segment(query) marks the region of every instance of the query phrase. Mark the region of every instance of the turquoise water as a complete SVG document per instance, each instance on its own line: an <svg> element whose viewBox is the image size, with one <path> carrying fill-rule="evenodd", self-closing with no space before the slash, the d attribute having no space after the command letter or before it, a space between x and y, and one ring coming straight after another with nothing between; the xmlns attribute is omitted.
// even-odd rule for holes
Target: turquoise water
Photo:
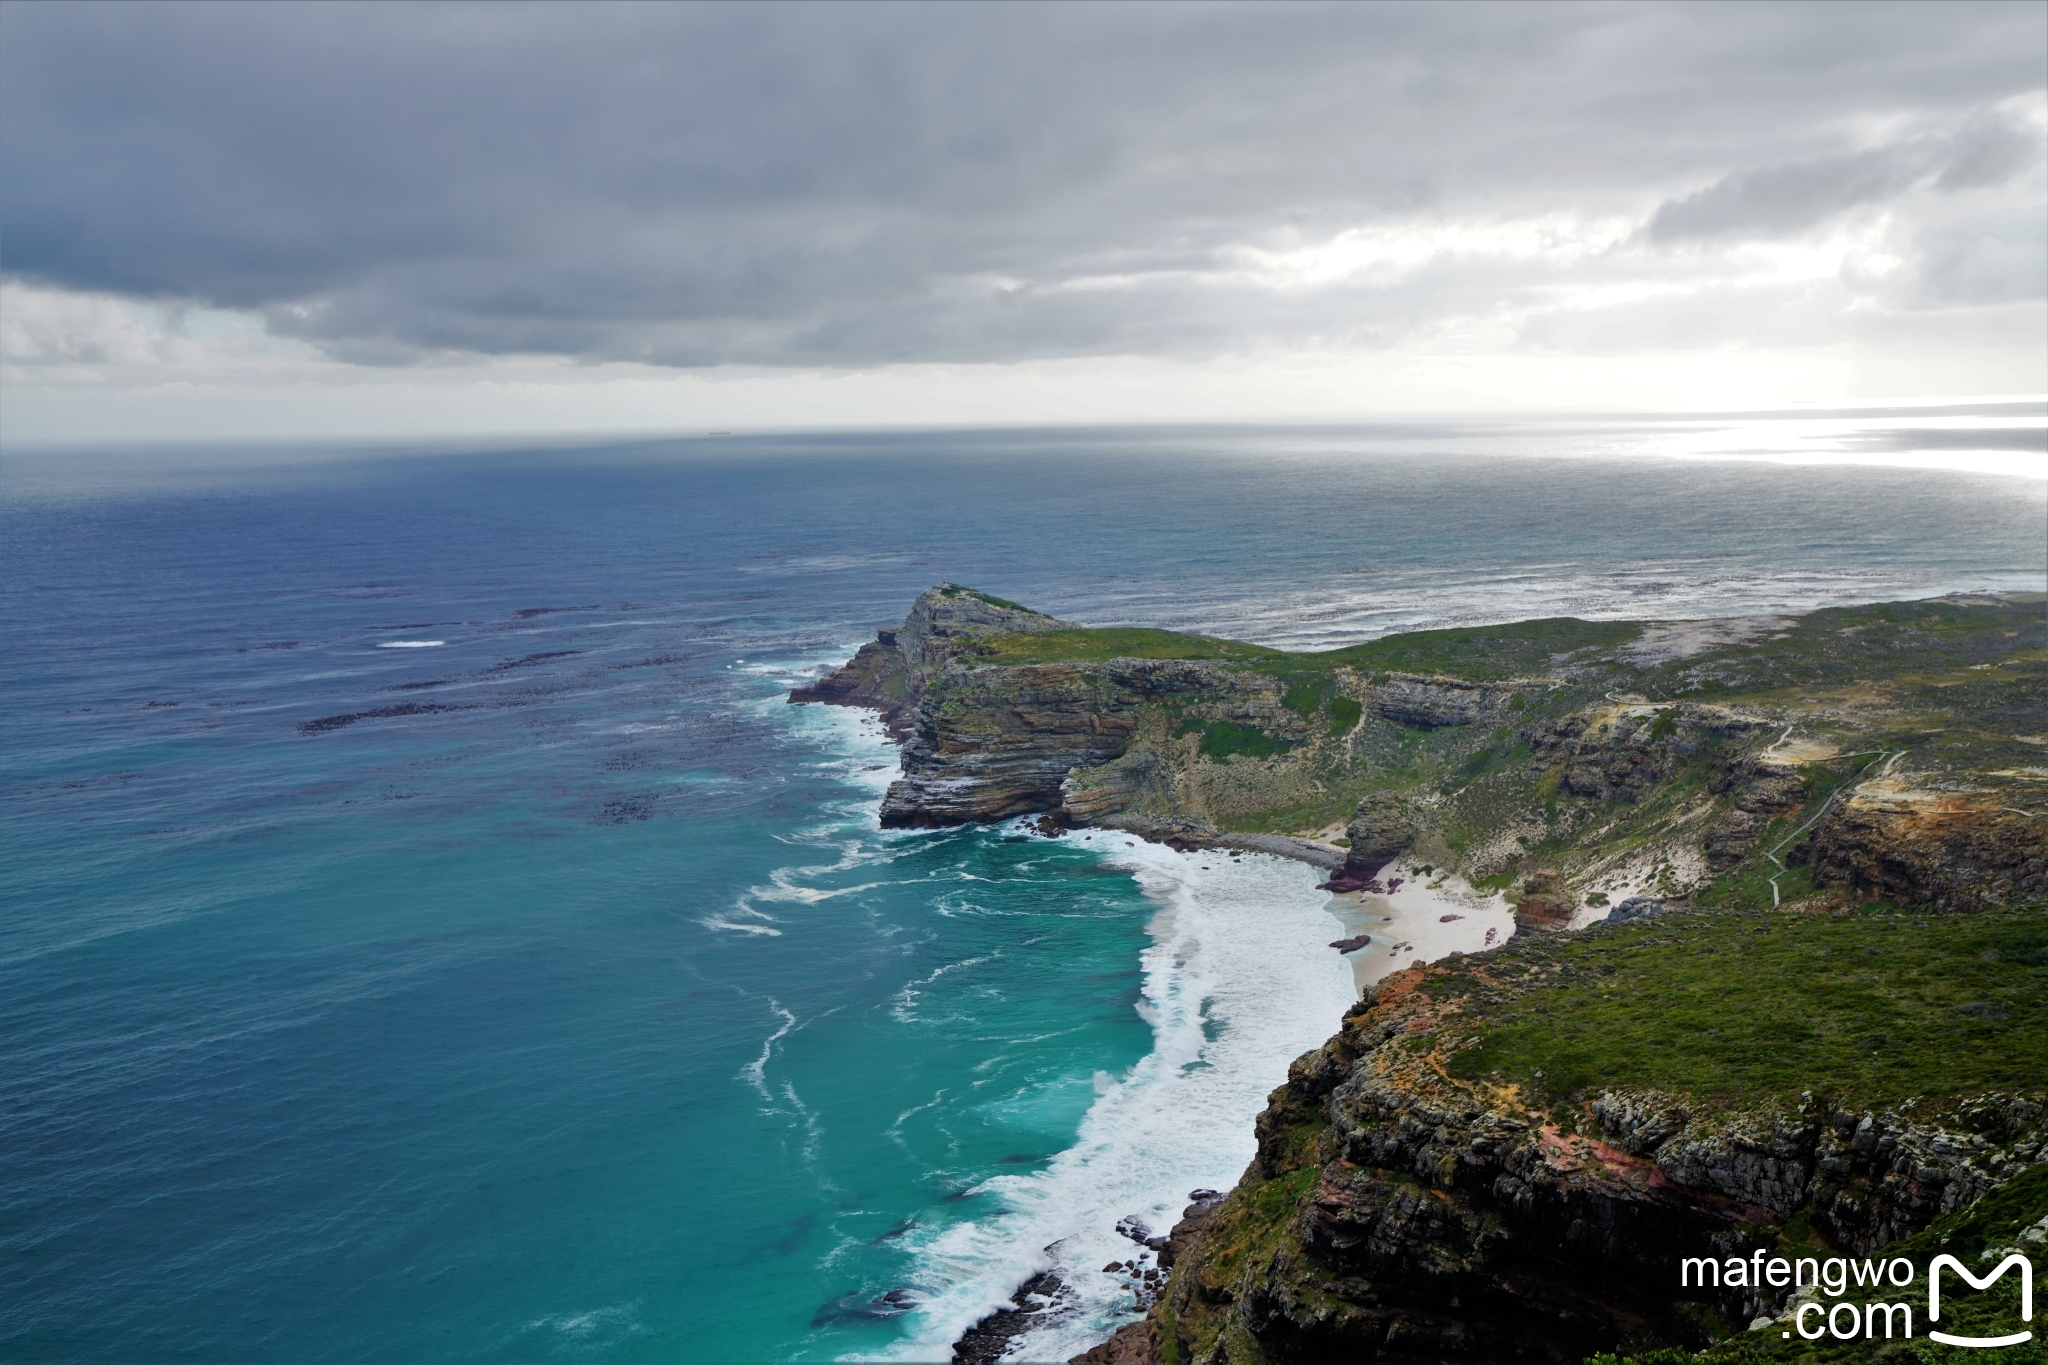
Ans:
<svg viewBox="0 0 2048 1365"><path fill-rule="evenodd" d="M1265 859L1204 862L1099 836L1048 842L1006 829L882 835L872 813L895 756L859 712L783 705L784 689L845 655L932 581L967 581L1081 621L1171 624L1296 645L1336 643L1401 625L1548 614L1712 614L2042 582L2042 486L1986 476L1581 458L1569 430L1517 436L1550 458L1507 458L1483 443L1420 460L1403 432L1169 432L841 437L330 459L285 452L10 459L0 478L0 671L10 703L0 864L0 1358L28 1361L757 1361L868 1355L941 1359L953 1334L1043 1264L1077 1267L1078 1309L1035 1348L1051 1355L1099 1336L1131 1300L1105 1263L1118 1217L1168 1218L1189 1187L1230 1181L1251 1149L1247 1119L1294 1053L1325 1036L1349 991L1309 869Z"/></svg>

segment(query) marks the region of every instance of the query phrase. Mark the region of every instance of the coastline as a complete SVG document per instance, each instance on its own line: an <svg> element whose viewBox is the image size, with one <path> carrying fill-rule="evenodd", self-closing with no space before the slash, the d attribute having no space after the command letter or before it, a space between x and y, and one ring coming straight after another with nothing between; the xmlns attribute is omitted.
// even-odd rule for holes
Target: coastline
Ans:
<svg viewBox="0 0 2048 1365"><path fill-rule="evenodd" d="M1320 1046L1341 1015L1383 977L1419 963L1498 945L1513 935L1513 916L1500 896L1480 897L1459 877L1430 878L1403 864L1391 893L1330 893L1282 870L1289 863L1325 872L1342 862L1343 850L1282 836L1236 834L1184 848L1111 827L1076 827L1054 837L1097 850L1109 865L1127 869L1159 907L1147 929L1154 943L1142 954L1156 1047L1118 1087L1179 1070L1214 1067L1208 1033L1228 1034L1233 1018L1183 996L1175 1003L1195 1006L1196 1032L1158 1012L1154 986L1190 966L1189 946L1214 953L1216 924L1188 924L1195 901L1235 900L1241 914L1225 947L1233 958L1270 943L1272 926L1284 921L1291 940L1253 999L1299 1001L1310 982L1342 963L1341 988L1324 981L1329 1020L1304 1010L1291 1033L1271 1039L1241 1079L1235 1109L1219 1109L1205 1096L1106 1091L1055 1168L1109 1162L1156 1169L1144 1196L1074 1211L1075 1229L982 1283L973 1321L906 1341L928 1351L944 1340L955 1365L993 1363L1019 1338L1030 1338L1033 1358L1070 1359L1103 1344L1124 1324L1140 1321L1166 1282L1166 1238L1191 1200L1234 1187L1257 1152L1253 1125L1268 1089L1285 1081L1292 1061ZM1116 1129L1135 1103L1153 1107L1151 1130L1118 1143ZM1028 1178L999 1177L983 1186L1023 1197L1014 1213L1037 1213ZM1178 1155L1162 1144L1183 1117L1209 1130ZM1333 941L1363 933L1372 939L1363 949L1341 953ZM1183 985L1213 990L1199 969L1187 973Z"/></svg>
<svg viewBox="0 0 2048 1365"><path fill-rule="evenodd" d="M975 1190L998 1197L1000 1213L946 1227L918 1248L922 1264L951 1283L918 1285L924 1324L884 1358L924 1361L946 1352L954 1361L992 1361L1017 1337L1028 1336L1030 1359L1068 1359L1097 1345L1148 1309L1164 1278L1160 1250L1194 1190L1231 1188L1256 1152L1254 1120L1295 1057L1318 1046L1357 998L1356 977L1330 943L1339 927L1312 863L1256 851L1176 848L1115 829L1079 828L1055 836L1135 878L1155 909L1148 923L1138 1010L1153 1027L1154 1047L1122 1077L1097 1076L1098 1095L1071 1143L1039 1173L994 1176Z"/></svg>
<svg viewBox="0 0 2048 1365"><path fill-rule="evenodd" d="M1789 1214L1820 1174L1774 1184L1683 1164L1684 1153L1749 1141L1704 1104L1658 1120L1649 1147L1688 1124L1698 1132L1657 1159L1661 1179L1704 1196L1664 1196L1656 1177L1602 1184L1572 1160L1573 1143L1632 1137L1672 1079L1659 1017L1634 1015L1605 979L1626 966L1660 995L1686 994L1737 1031L1782 1001L1731 1009L1756 978L1707 949L1676 962L1629 923L1678 905L1724 911L1667 926L1692 938L1782 932L1795 957L1828 928L1794 920L1752 931L1745 917L1804 900L1980 910L2042 886L2027 768L1998 723L2018 675L1966 676L2027 665L2031 599L1963 597L1788 618L1775 634L1644 662L1635 637L1658 625L1538 619L1489 632L1426 631L1316 656L1275 656L1239 642L1120 628L1084 629L953 584L921 594L903 628L904 692L925 692L880 820L888 828L1013 824L1175 870L1185 888L1243 867L1286 861L1326 872L1320 917L1339 937L1291 944L1296 967L1328 951L1352 1006L1319 1048L1312 1030L1255 1062L1287 1077L1256 1118L1254 1150L1227 1197L1217 1170L1180 1168L1189 1206L1170 1232L1151 1218L1117 1217L1117 1234L1159 1256L1151 1263L1113 1242L1100 1272L1077 1267L1060 1232L987 1278L1014 1286L953 1342L954 1365L1069 1355L1221 1358L1233 1332L1299 1343L1339 1329L1366 1349L1391 1330L1436 1333L1446 1357L1483 1359L1523 1330L1530 1302L1567 1354L1611 1347L1655 1317L1654 1338L1692 1341L1699 1324L1640 1298L1641 1271L1686 1237L1715 1245ZM1436 1222L1411 1218L1410 1165L1472 1230L1517 1221L1561 1265L1578 1253L1576 1201L1604 1200L1657 1234L1598 1249L1623 1274L1606 1288L1614 1320L1590 1321L1541 1274L1523 1284L1506 1251L1496 1281L1447 1283L1459 1293L1390 1291L1380 1277L1395 1242L1415 1253L1401 1271L1438 1275ZM1917 693L1854 693L1867 714L1843 712L1834 693L1783 702L1786 676L1857 687L1887 668L1903 688L1931 674L1978 727L1914 749L1918 780L1954 825L1920 828L1875 800L1838 802L1863 769L1825 767L1833 758L1907 753L1870 736ZM1689 1056L1707 1095L1730 1068L1765 1107L1788 1081L1773 1049L1704 1044ZM1872 1244L1925 1220L1930 1201L1912 1192L1869 1218L1816 1193L1811 1213ZM1454 1051L1488 1038L1502 1063L1473 1089L1399 1036L1440 1028ZM1363 788L1344 843L1220 831L1212 819L1289 825L1327 816ZM1759 1034L1807 1041L1822 1072L1846 1070L1827 1049L1870 1023L1852 1000L1838 1029ZM1442 981L1484 1007L1515 993L1538 995L1535 1021L1493 1009L1431 1011ZM1566 1139L1523 1101L1560 1085L1580 1099ZM1653 886L1658 895L1581 943L1567 931L1605 917L1608 902ZM1468 1140L1442 1138L1443 1088L1477 1127ZM1633 1029L1646 1041L1587 1061L1572 1048ZM1986 998L1953 1006L1966 1017L2002 1025L2014 1008ZM1182 907L1170 903L1153 922L1155 945L1182 939ZM1256 1003L1272 1014L1292 1008L1299 982L1284 977ZM1787 1153L1817 1143L1809 1088ZM1548 1017L1565 1007L1601 1026L1555 1034ZM1256 1322L1235 1309L1248 1274L1262 1286ZM1129 1299L1104 1302L1096 1276L1129 1275ZM1766 1305L1750 1296L1713 1307L1736 1324ZM1268 1217L1273 1198L1303 1209L1299 1228ZM1803 769L1778 751L1795 729L1807 740ZM1274 947L1261 932L1229 942L1230 954ZM1798 869L1775 856L1812 832ZM1937 1035L1959 1027L1938 1009L1923 1022ZM1743 1122L1781 1127L1784 1114L1761 1108ZM1257 1273L1241 1264L1246 1236L1258 1239ZM1370 1073L1373 1089L1339 1092L1348 1077ZM1465 1166L1505 1173L1459 1185ZM1456 959L1500 947L1486 965Z"/></svg>
<svg viewBox="0 0 2048 1365"><path fill-rule="evenodd" d="M1515 924L1502 898L1476 896L1462 878L1425 874L1405 860L1387 869L1386 891L1330 892L1321 884L1346 866L1347 849L1305 837L1231 832L1180 820L1116 814L1079 824L1060 814L975 823L991 837L1042 839L1084 849L1134 878L1154 907L1141 960L1140 1014L1154 1027L1154 1047L1122 1077L1097 1076L1098 1095L1071 1142L1039 1173L994 1176L965 1193L996 1195L1002 1207L991 1215L939 1227L915 1250L926 1274L910 1288L921 1323L872 1359L928 1360L942 1351L957 1365L993 1363L1025 1337L1032 1358L1070 1359L1100 1346L1124 1326L1141 1320L1164 1288L1172 1259L1166 1240L1192 1199L1236 1186L1257 1153L1255 1120L1296 1059L1315 1050L1374 983L1409 966L1506 942ZM901 748L904 715L856 692L833 697L799 689L791 696L853 711L860 749ZM860 763L857 784L879 795L894 775ZM1368 935L1365 947L1340 952L1342 941Z"/></svg>
<svg viewBox="0 0 2048 1365"><path fill-rule="evenodd" d="M1142 1319L1166 1281L1160 1246L1196 1190L1232 1188L1256 1152L1255 1119L1295 1058L1321 1044L1364 987L1357 966L1388 957L1384 938L1363 954L1342 955L1330 944L1350 931L1340 911L1363 898L1332 895L1317 885L1344 862L1344 849L1303 839L1175 829L1163 840L1110 822L1051 830L1021 818L979 826L986 838L1065 844L1134 879L1152 908L1138 961L1139 1011L1153 1029L1153 1046L1126 1074L1096 1077L1098 1095L1071 1141L1040 1172L996 1175L963 1193L996 1196L998 1210L906 1237L920 1270L907 1287L917 1303L897 1343L860 1359L992 1361L1021 1336L1032 1358L1068 1359L1107 1340L1118 1327ZM877 707L817 707L818 739L836 753L825 764L863 792L860 801L837 812L872 828L900 744ZM707 927L772 931L765 906L738 922ZM885 843L918 840L938 831L884 831ZM1409 912L1419 897L1404 887L1398 907ZM1421 948L1443 937L1403 933ZM788 677L788 668L760 664L761 674Z"/></svg>

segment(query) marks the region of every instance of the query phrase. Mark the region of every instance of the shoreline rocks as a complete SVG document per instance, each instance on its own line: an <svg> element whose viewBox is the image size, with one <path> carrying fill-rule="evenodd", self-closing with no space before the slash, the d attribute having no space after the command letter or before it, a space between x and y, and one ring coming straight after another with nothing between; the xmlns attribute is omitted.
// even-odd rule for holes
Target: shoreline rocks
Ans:
<svg viewBox="0 0 2048 1365"><path fill-rule="evenodd" d="M1563 1123L1510 1088L1453 1079L1417 1043L1436 1034L1455 1049L1457 1005L1428 989L1434 968L1389 978L1347 1016L1337 1037L1297 1060L1257 1121L1258 1156L1181 1255L1161 1305L1081 1360L1093 1365L1180 1361L1352 1360L1404 1365L1490 1365L1509 1360L1565 1365L1601 1352L1707 1345L1702 1313L1739 1323L1776 1315L1794 1290L1739 1286L1700 1290L1695 1302L1677 1302L1669 1278L1678 1256L1741 1257L1773 1246L1784 1221L1803 1212L1845 1252L1865 1256L1971 1202L2041 1156L2048 1130L2042 1096L1987 1094L1927 1112L1911 1100L1885 1112L1851 1112L1805 1095L1797 1106L1695 1112L1685 1100L1653 1092L1607 1091L1589 1101L1582 1123Z"/></svg>
<svg viewBox="0 0 2048 1365"><path fill-rule="evenodd" d="M1334 892L1379 891L1378 873L1413 846L1418 835L1418 823L1404 802L1389 793L1376 793L1361 800L1347 829L1349 848L1342 868L1323 887Z"/></svg>
<svg viewBox="0 0 2048 1365"><path fill-rule="evenodd" d="M1013 1339L1029 1330L1040 1316L1058 1310L1073 1300L1074 1293L1054 1271L1043 1271L1026 1280L1011 1296L1011 1305L990 1313L965 1332L954 1345L950 1365L994 1365L1008 1349Z"/></svg>

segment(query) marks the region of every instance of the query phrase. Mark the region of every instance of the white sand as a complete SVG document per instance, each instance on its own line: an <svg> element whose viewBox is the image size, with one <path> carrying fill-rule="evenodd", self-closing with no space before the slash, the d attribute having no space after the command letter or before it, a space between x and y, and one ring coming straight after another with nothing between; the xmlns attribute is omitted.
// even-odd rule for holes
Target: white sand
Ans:
<svg viewBox="0 0 2048 1365"><path fill-rule="evenodd" d="M1333 894L1326 909L1344 925L1343 938L1363 933L1373 935L1370 945L1346 955L1360 992L1389 974L1419 962L1435 961L1453 952L1473 953L1504 942L1515 932L1512 912L1501 895L1480 896L1461 878L1440 873L1424 875L1404 861L1382 870L1381 883L1400 877L1402 883L1392 895L1363 892Z"/></svg>

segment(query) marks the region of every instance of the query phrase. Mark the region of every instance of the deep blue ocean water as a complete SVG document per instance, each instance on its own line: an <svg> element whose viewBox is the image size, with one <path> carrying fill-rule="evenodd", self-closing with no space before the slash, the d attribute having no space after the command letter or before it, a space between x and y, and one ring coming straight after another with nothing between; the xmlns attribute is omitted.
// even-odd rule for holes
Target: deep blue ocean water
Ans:
<svg viewBox="0 0 2048 1365"><path fill-rule="evenodd" d="M1020 841L1004 829L881 835L872 814L895 755L859 712L784 705L785 688L844 656L934 581L963 581L1088 624L1151 623L1312 648L1412 625L1561 614L1682 617L2045 584L2048 499L2040 481L1915 470L1637 459L1559 425L1516 432L1273 430L856 435L383 454L128 452L9 459L0 471L0 671L8 704L0 859L0 1353L7 1361L767 1361L867 1354L926 1360L1033 1268L1116 1245L1115 1216L1169 1217L1186 1184L1228 1182L1251 1149L1247 1117L1293 1053L1330 1032L1345 995L1309 869L1259 858L1220 868L1112 840ZM1106 1276L1050 1352L1104 1331L1127 1296Z"/></svg>

